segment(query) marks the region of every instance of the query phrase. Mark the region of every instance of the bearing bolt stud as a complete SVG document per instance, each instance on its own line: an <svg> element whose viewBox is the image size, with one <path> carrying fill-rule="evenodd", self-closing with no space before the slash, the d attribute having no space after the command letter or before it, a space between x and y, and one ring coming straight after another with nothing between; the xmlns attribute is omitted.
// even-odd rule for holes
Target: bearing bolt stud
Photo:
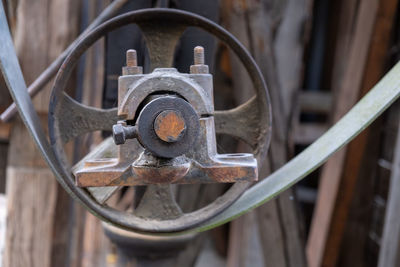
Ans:
<svg viewBox="0 0 400 267"><path fill-rule="evenodd" d="M196 46L194 49L194 65L204 65L204 48L201 46Z"/></svg>
<svg viewBox="0 0 400 267"><path fill-rule="evenodd" d="M191 65L190 68L190 73L193 74L208 74L209 72L208 65L205 65L205 57L204 48L201 46L196 46L194 49L194 65Z"/></svg>
<svg viewBox="0 0 400 267"><path fill-rule="evenodd" d="M137 65L137 54L136 50L132 49L128 49L126 53L126 66L122 68L122 75L130 75L143 74L143 70L142 67L138 66Z"/></svg>
<svg viewBox="0 0 400 267"><path fill-rule="evenodd" d="M129 67L136 67L137 65L137 55L136 50L132 49L128 49L126 53L126 66Z"/></svg>

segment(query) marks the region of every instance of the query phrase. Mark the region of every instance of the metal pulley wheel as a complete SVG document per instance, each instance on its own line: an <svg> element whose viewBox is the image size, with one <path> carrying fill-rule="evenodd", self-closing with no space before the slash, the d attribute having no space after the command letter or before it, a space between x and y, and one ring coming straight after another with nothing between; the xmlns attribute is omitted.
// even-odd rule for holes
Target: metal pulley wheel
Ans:
<svg viewBox="0 0 400 267"><path fill-rule="evenodd" d="M60 110L54 109L50 119L51 123L65 123L64 126L54 126L52 130L53 149L50 145L37 113L36 113L19 65L3 6L0 1L0 68L7 86L14 100L20 116L29 131L39 150L58 181L68 193L77 199L89 210L103 220L111 222L117 226L129 229L156 232L181 231L185 229L189 232L208 230L230 221L270 200L281 192L289 188L320 166L332 155L349 142L369 125L400 96L400 63L396 64L346 115L310 146L273 173L247 190L235 202L236 194L240 194L247 187L236 183L231 190L229 196L224 195L221 201L203 211L219 207L216 212L196 213L206 215L200 218L201 224L195 219L184 222L177 220L158 221L153 219L148 220L113 210L104 205L101 196L107 196L102 191L107 188L83 188L75 186L72 174L62 150L56 150L69 140L86 132L97 130L110 129L117 120L117 110L100 110L83 106L64 95L59 89L54 92L53 103L66 102L57 106L72 108L64 110L69 114L66 119L57 121L54 117L61 117ZM112 20L88 36L92 39L80 44L79 50L72 53L63 68L68 67L68 62L75 62L85 49L103 34L99 30L103 32L118 28L121 23L135 23L142 24L142 29L146 29L146 23L151 21L167 22L154 31L169 37L176 36L166 29L170 21L184 25L201 27L214 34L227 43L238 56L250 72L257 91L257 99L240 108L229 111L214 112L216 131L222 133L227 132L252 144L258 160L266 153L270 132L270 121L268 99L263 80L256 65L243 47L228 33L212 23L197 16L193 16L181 11L154 10L162 12L152 13L148 10L127 14ZM148 45L153 47L153 64L167 62L172 56L171 48L163 48L159 52L166 51L171 53L161 53L159 58L155 58L159 35L154 35L155 39L151 41L151 31L147 30ZM99 154L107 144L103 144L95 149ZM72 70L67 68L68 75L62 75L65 83ZM184 244L186 236L178 232ZM250 127L246 129L238 127L239 124ZM246 118L238 122L234 118ZM131 236L142 234L130 232ZM259 115L253 111L261 110ZM219 210L224 210L214 217ZM66 130L60 134L59 129ZM152 248L148 241L147 246ZM245 112L245 107L250 109ZM231 192L234 187L236 192ZM224 206L219 204L225 202ZM93 156L91 152L88 156Z"/></svg>
<svg viewBox="0 0 400 267"><path fill-rule="evenodd" d="M191 229L209 220L229 207L248 187L257 176L257 168L267 153L271 132L271 111L267 88L259 68L246 49L227 31L211 21L192 13L170 9L146 9L127 13L107 21L89 33L76 46L65 60L58 73L53 88L49 110L49 132L51 144L56 158L62 167L61 183L71 196L81 201L86 208L103 220L125 229L142 232L177 232ZM135 63L128 62L119 80L119 101L118 109L103 110L80 104L65 93L68 81L79 59L88 48L107 33L128 24L137 24L143 33L149 51L152 73L144 75ZM247 102L232 110L214 111L212 100L212 77L201 60L197 59L189 74L182 74L171 68L175 49L180 36L187 27L198 27L210 33L226 44L238 57L247 71L257 94ZM117 157L102 158L90 157L79 166L72 167L65 156L64 145L69 141L83 134L99 130L111 130L113 127L115 144L119 144ZM182 213L171 193L170 183L235 182L229 190L209 205L189 213ZM120 211L104 204L105 195L115 192L119 186L130 186L147 185L147 190L139 206L137 211L131 212ZM247 143L253 150L252 154L232 154L218 155L215 148L215 133L230 135ZM128 61L136 58L131 58L133 51L128 51ZM140 207L148 204L146 212ZM101 146L96 152L102 153ZM149 212L148 207L155 209Z"/></svg>

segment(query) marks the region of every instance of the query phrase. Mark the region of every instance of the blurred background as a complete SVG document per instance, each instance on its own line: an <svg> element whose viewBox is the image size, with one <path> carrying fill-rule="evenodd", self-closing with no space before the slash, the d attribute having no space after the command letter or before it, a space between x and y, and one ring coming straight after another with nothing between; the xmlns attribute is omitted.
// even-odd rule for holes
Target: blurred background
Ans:
<svg viewBox="0 0 400 267"><path fill-rule="evenodd" d="M398 61L400 54L400 14L397 0L157 0L126 0L118 13L153 7L177 8L199 14L223 26L244 44L257 62L268 85L273 110L273 135L268 157L261 171L261 179L280 167L312 143L349 110ZM308 177L275 199L230 223L199 235L173 259L174 266L201 266L345 267L400 266L400 134L400 102L398 101L359 136ZM0 236L1 262L5 267L31 266L116 267L117 257L116 248L103 233L101 222L86 211L61 188L46 165L18 115L7 122L0 122ZM110 4L112 0L2 0L26 83L31 84L52 61ZM117 80L125 61L125 50L133 48L138 51L138 62L148 73L149 63L146 45L138 28L132 25L114 31L99 41L82 57L70 82L70 94L82 103L105 108L115 107L117 103ZM206 60L214 77L215 106L217 110L233 108L249 99L254 93L250 79L236 56L223 44L207 33L196 29L189 29L183 34L175 54L174 66L181 72L188 72L193 60L193 46L200 45L205 48ZM179 189L177 199L184 210L192 210L226 191L227 185L203 185ZM71 160L76 162L110 133L97 132L78 139L67 145ZM45 127L52 81L33 100ZM223 152L247 151L246 145L226 136L218 136L218 151ZM123 210L132 205L132 189L126 188L109 200ZM2 77L0 77L0 112L4 111L12 102Z"/></svg>

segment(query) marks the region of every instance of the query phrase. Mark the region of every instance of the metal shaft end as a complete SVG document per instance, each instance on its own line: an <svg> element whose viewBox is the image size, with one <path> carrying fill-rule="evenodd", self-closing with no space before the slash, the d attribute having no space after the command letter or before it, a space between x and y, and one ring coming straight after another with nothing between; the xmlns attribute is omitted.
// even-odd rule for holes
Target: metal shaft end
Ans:
<svg viewBox="0 0 400 267"><path fill-rule="evenodd" d="M171 143L176 142L180 140L184 134L186 129L186 123L182 115L179 111L175 110L165 110L158 115L155 120L154 125L154 129L157 136L162 140L166 142Z"/></svg>

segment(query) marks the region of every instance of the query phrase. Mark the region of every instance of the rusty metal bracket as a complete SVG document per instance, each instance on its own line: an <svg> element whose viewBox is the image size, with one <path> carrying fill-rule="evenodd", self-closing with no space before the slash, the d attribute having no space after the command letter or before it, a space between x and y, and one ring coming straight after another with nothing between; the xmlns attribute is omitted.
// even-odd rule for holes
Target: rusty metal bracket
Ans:
<svg viewBox="0 0 400 267"><path fill-rule="evenodd" d="M195 47L195 63L191 69L192 74L183 74L172 68L159 68L148 74L140 73L120 76L119 81L119 115L127 120L120 122L113 127L115 143L119 145L118 158L101 158L87 159L84 165L74 171L77 185L83 187L126 186L156 184L215 183L226 183L250 181L256 181L258 176L258 169L257 162L253 155L248 153L224 154L218 154L216 148L212 79L212 75L207 73L209 69L202 59L203 54L203 48ZM126 140L136 138L146 150L133 157L130 150L138 148L130 143L124 144ZM142 102L146 103L141 109L134 126L127 125L127 121L134 121ZM130 61L136 61L132 49L127 58L127 66ZM63 123L69 118L64 118L59 121ZM128 68L137 68L136 64Z"/></svg>

